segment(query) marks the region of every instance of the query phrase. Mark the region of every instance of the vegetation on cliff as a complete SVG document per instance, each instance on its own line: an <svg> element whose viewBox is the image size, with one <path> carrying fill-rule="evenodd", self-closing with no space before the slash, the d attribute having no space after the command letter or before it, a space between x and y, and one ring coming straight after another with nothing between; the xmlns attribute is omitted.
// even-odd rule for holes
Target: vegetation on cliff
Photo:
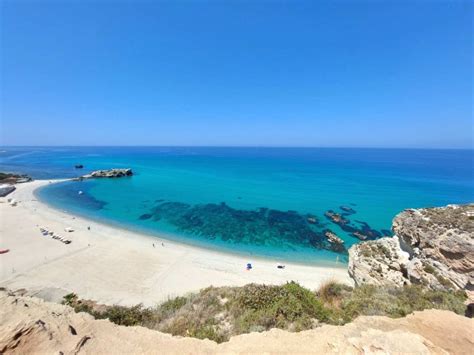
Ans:
<svg viewBox="0 0 474 355"><path fill-rule="evenodd" d="M114 323L127 326L139 325L175 335L194 337L202 339L206 338L220 342L226 341L234 335L277 328L293 331L299 331L317 327L322 323L341 325L351 321L359 315L384 315L392 317L402 317L412 312L432 308L450 310L462 315L465 310L465 294L461 291L434 291L415 286L407 286L400 288L379 287L371 285L365 285L355 288L333 282L328 282L315 292L309 290L296 283L292 282L279 286L272 286L252 284L241 287L210 287L184 297L173 298L154 308L144 308L141 304L131 307L98 305L91 301L81 300L74 294L65 295L64 303L73 307L76 312L87 312L99 319L107 318Z"/></svg>

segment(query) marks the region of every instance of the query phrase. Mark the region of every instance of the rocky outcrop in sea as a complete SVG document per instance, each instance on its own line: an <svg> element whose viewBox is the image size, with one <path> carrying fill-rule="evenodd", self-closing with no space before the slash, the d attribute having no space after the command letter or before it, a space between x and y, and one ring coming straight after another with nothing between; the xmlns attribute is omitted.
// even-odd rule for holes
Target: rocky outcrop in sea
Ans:
<svg viewBox="0 0 474 355"><path fill-rule="evenodd" d="M408 284L419 284L431 289L454 290L466 290L472 300L474 292L474 204L468 205L449 205L445 207L435 208L413 209L406 210L397 215L393 221L394 236L390 238L383 238L373 241L362 242L350 248L349 253L349 274L354 280L356 285L368 283L377 285L400 286Z"/></svg>
<svg viewBox="0 0 474 355"><path fill-rule="evenodd" d="M89 174L85 175L81 177L82 179L99 178L115 178L120 177L131 176L133 175L133 171L129 168L124 168L126 169L120 169L100 170L94 171Z"/></svg>

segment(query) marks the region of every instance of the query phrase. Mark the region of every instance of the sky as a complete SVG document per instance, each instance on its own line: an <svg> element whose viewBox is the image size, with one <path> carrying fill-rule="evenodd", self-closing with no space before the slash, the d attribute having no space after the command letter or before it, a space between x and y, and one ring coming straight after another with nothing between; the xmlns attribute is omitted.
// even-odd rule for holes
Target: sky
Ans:
<svg viewBox="0 0 474 355"><path fill-rule="evenodd" d="M441 148L473 148L473 7L469 1L227 1L73 1L42 1L2 0L0 5L1 61L0 145L162 145L366 147Z"/></svg>

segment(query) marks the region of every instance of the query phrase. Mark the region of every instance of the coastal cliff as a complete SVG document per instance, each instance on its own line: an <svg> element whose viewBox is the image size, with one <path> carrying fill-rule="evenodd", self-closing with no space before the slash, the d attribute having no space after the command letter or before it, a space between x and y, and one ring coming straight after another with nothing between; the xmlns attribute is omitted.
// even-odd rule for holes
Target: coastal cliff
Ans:
<svg viewBox="0 0 474 355"><path fill-rule="evenodd" d="M423 354L434 353L438 354L451 353L468 354L472 349L473 344L471 331L474 321L447 311L435 310L417 312L404 318L396 319L381 316L359 317L353 322L344 326L324 325L316 329L295 333L274 329L268 332L246 334L234 337L227 342L219 344L209 340L176 337L141 327L126 327L116 325L107 320L95 320L91 315L84 313L75 313L72 307L46 302L37 298L10 295L0 291L0 352L7 354L42 353L78 354L117 353L170 353L174 354L193 353L340 353L350 354L371 353L416 353Z"/></svg>
<svg viewBox="0 0 474 355"><path fill-rule="evenodd" d="M466 290L472 302L474 287L474 205L449 205L445 207L417 209L409 209L402 212L394 218L393 225L394 237L365 242L353 246L349 251L349 274L354 280L356 285L369 284L390 286L419 285L435 290Z"/></svg>

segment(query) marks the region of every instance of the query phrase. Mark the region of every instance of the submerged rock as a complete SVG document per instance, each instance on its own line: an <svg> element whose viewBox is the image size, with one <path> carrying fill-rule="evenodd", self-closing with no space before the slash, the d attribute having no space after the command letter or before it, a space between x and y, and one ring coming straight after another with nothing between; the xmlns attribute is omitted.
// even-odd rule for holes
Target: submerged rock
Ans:
<svg viewBox="0 0 474 355"><path fill-rule="evenodd" d="M347 251L344 245L344 241L340 238L333 232L330 230L324 230L324 235L329 243L329 247L327 249L337 252L342 253L346 253Z"/></svg>
<svg viewBox="0 0 474 355"><path fill-rule="evenodd" d="M325 211L325 217L333 223L337 225L344 231L361 240L373 240L382 237L384 234L374 229L371 228L368 223L359 220L355 220L360 226L355 225L346 217L355 213L356 213L353 209L352 212L346 212L341 214L337 213L332 210ZM341 206L341 209L345 208L350 209L349 207ZM386 235L391 235L390 234L385 234Z"/></svg>
<svg viewBox="0 0 474 355"><path fill-rule="evenodd" d="M358 231L356 231L352 233L353 236L361 240L367 240L368 238L367 236Z"/></svg>
<svg viewBox="0 0 474 355"><path fill-rule="evenodd" d="M351 207L342 205L341 207L340 205L340 209L349 214L353 214L357 212L352 208Z"/></svg>
<svg viewBox="0 0 474 355"><path fill-rule="evenodd" d="M139 218L139 220L147 220L153 217L153 215L151 214L142 214Z"/></svg>
<svg viewBox="0 0 474 355"><path fill-rule="evenodd" d="M345 242L340 238L333 232L329 230L326 230L324 234L330 243L341 244L342 244Z"/></svg>
<svg viewBox="0 0 474 355"><path fill-rule="evenodd" d="M325 216L333 222L339 225L348 224L349 222L349 221L339 214L331 210L329 210L325 212Z"/></svg>
<svg viewBox="0 0 474 355"><path fill-rule="evenodd" d="M474 291L474 205L451 205L439 208L413 209L406 210L396 216L393 222L394 238L381 238L376 241L364 242L354 246L349 251L349 273L358 285L364 283L387 285L419 284L432 289L448 289Z"/></svg>

